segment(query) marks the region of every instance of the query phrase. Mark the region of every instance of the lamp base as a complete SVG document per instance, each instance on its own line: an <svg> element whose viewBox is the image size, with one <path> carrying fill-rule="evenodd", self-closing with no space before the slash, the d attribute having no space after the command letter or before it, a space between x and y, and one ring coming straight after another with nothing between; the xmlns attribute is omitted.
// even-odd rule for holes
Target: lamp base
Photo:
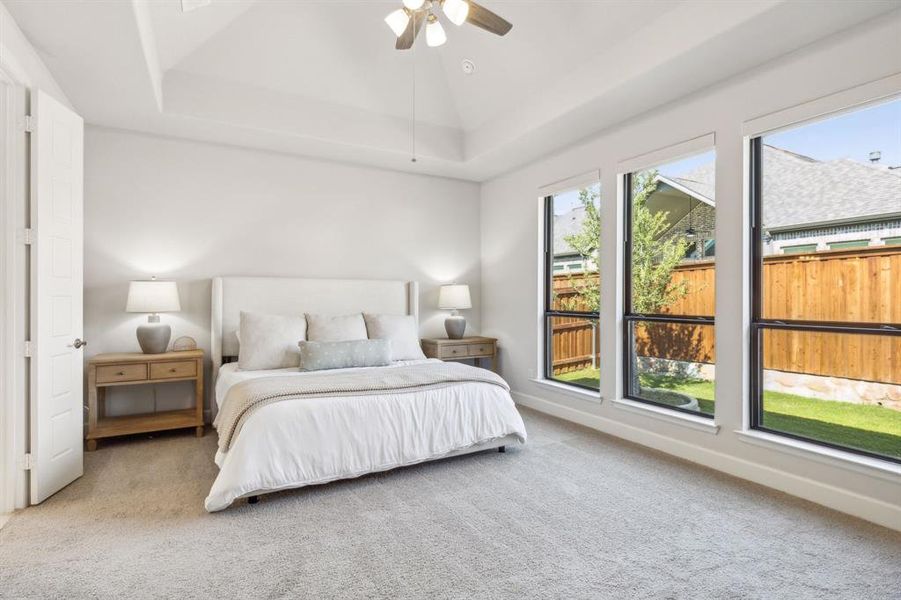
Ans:
<svg viewBox="0 0 901 600"><path fill-rule="evenodd" d="M171 336L171 326L157 322L150 322L137 327L136 333L138 341L143 353L148 354L160 354L166 352Z"/></svg>
<svg viewBox="0 0 901 600"><path fill-rule="evenodd" d="M449 339L461 339L464 334L466 326L466 321L464 317L459 315L455 315L453 316L449 316L445 321L445 328Z"/></svg>

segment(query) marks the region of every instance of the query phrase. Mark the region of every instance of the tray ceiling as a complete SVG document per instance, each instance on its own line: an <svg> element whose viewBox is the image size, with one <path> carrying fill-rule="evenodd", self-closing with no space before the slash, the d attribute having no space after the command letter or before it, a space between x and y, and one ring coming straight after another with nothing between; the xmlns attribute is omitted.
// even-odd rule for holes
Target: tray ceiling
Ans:
<svg viewBox="0 0 901 600"><path fill-rule="evenodd" d="M804 3L768 0L721 3L665 0L543 1L481 0L512 23L514 29L503 39L473 27L446 26L448 43L431 49L420 39L413 51L395 51L393 35L382 20L400 1L324 1L214 0L208 5L183 13L180 0L51 0L44 2L4 0L7 7L87 123L480 181L552 152L605 128L899 6L892 0L862 0L851 3ZM410 163L411 84L415 68L418 163ZM460 65L465 58L475 63L475 73L466 75Z"/></svg>

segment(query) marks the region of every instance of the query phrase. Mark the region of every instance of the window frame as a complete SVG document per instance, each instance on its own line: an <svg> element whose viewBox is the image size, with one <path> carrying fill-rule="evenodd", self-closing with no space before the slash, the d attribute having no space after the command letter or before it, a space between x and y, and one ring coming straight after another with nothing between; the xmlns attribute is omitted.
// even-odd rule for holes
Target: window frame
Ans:
<svg viewBox="0 0 901 600"><path fill-rule="evenodd" d="M750 301L751 313L750 320L749 425L750 429L822 446L844 452L901 464L901 459L792 433L769 428L763 425L764 402L763 397L763 331L768 330L802 331L841 334L856 334L890 336L901 336L901 329L894 324L875 322L818 321L763 318L763 238L762 219L763 197L763 167L762 152L764 132L755 135L749 139L749 193L750 253Z"/></svg>
<svg viewBox="0 0 901 600"><path fill-rule="evenodd" d="M554 272L553 229L554 220L553 210L554 194L548 194L543 197L544 235L544 250L543 273L544 297L543 308L544 334L543 378L554 383L600 394L600 380L598 388L558 379L553 376L553 331L552 318L559 317L582 318L595 321L599 331L600 327L600 313L588 311L571 311L557 310L553 308L553 280Z"/></svg>
<svg viewBox="0 0 901 600"><path fill-rule="evenodd" d="M633 324L639 322L651 322L692 325L708 325L715 328L715 316L682 316L663 313L634 313L632 306L632 233L633 199L633 171L623 174L623 196L624 200L623 271L624 275L623 288L623 356L622 374L623 378L622 395L624 399L639 402L685 414L715 420L715 414L709 414L702 411L694 411L635 396L630 393L630 383L632 379L632 357L634 353Z"/></svg>

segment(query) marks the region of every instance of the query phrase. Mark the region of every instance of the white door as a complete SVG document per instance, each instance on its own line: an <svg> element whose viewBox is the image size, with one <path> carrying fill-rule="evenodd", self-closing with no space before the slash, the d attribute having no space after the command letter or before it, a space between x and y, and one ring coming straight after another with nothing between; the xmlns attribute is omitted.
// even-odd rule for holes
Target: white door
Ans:
<svg viewBox="0 0 901 600"><path fill-rule="evenodd" d="M83 345L83 121L79 116L38 89L32 96L33 131L31 135L31 228L33 232L30 263L31 275L31 332L32 348L31 371L31 503L39 503L83 474Z"/></svg>

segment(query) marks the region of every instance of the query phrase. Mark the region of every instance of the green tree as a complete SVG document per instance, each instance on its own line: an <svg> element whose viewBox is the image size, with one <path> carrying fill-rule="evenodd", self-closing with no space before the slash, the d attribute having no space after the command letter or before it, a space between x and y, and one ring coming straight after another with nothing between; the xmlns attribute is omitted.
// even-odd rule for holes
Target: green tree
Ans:
<svg viewBox="0 0 901 600"><path fill-rule="evenodd" d="M637 173L633 179L632 236L632 273L633 311L637 313L655 313L686 295L688 291L685 282L672 282L673 270L685 256L688 246L688 241L680 237L663 238L663 234L669 229L668 212L652 213L647 206L647 200L656 189L656 170ZM590 268L599 266L600 216L597 203L598 192L587 188L580 190L580 200L585 209L585 215L580 232L564 237L568 245L582 256ZM573 309L578 305L582 310L599 311L600 293L598 280L592 277L580 277L576 279L571 277L572 284L577 293L576 297L564 303L566 309Z"/></svg>
<svg viewBox="0 0 901 600"><path fill-rule="evenodd" d="M677 236L664 239L663 235L670 227L667 212L659 211L653 214L647 206L647 200L656 189L657 170L639 172L633 179L633 195L631 240L632 252L632 312L643 314L656 313L688 294L686 281L672 282L673 269L685 258L689 243L684 237Z"/></svg>

